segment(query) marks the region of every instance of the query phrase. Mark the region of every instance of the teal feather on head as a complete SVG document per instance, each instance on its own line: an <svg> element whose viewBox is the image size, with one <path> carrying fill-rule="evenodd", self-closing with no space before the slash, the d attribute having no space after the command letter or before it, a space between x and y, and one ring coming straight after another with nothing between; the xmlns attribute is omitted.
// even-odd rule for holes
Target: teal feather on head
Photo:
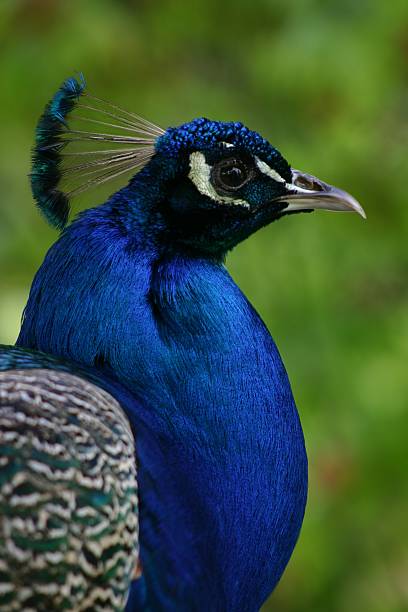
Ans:
<svg viewBox="0 0 408 612"><path fill-rule="evenodd" d="M85 89L85 82L82 74L79 80L71 77L65 81L49 103L39 121L36 132L36 141L33 154L31 178L31 185L33 194L38 206L50 224L59 229L64 228L67 222L69 213L69 198L58 187L61 177L60 165L61 161L61 151L66 144L61 137L66 127L66 119Z"/></svg>
<svg viewBox="0 0 408 612"><path fill-rule="evenodd" d="M81 74L79 80L71 77L65 81L48 104L38 123L32 164L31 181L32 191L38 206L50 224L62 230L67 224L70 208L70 199L88 189L115 178L120 175L140 169L153 156L157 139L164 134L164 130L137 115L85 92L85 80ZM85 149L92 142L92 150ZM85 98L84 102L78 102L81 97ZM101 126L101 131L97 131L97 126ZM91 127L84 127L84 123Z"/></svg>

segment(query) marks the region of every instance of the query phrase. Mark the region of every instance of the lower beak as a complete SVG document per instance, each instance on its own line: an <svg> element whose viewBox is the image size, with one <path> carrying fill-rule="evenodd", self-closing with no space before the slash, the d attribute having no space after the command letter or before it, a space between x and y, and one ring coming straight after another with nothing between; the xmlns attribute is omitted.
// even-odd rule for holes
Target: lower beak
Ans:
<svg viewBox="0 0 408 612"><path fill-rule="evenodd" d="M322 209L332 211L356 212L365 219L366 217L364 210L357 200L347 192L332 186L311 175L292 169L292 183L286 183L287 194L280 197L276 200L288 204L281 212L294 212L304 210Z"/></svg>

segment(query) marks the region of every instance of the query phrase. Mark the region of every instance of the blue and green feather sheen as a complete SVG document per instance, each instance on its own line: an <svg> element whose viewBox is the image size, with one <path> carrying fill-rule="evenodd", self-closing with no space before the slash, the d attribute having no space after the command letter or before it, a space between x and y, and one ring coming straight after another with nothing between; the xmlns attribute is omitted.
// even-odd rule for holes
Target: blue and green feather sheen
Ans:
<svg viewBox="0 0 408 612"><path fill-rule="evenodd" d="M40 210L50 224L59 229L63 229L67 223L70 209L68 196L58 188L61 177L61 152L65 145L61 138L61 136L66 128L66 119L85 90L85 81L81 75L80 81L72 77L66 80L47 105L37 125L35 137L35 146L33 151L31 179L31 185L34 198Z"/></svg>

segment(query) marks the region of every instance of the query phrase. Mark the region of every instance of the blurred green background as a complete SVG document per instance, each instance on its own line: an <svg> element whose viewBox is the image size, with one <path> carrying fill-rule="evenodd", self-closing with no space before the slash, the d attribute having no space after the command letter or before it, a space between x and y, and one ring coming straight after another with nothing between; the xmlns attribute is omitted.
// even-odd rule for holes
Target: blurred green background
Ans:
<svg viewBox="0 0 408 612"><path fill-rule="evenodd" d="M0 142L0 342L13 343L31 280L55 234L40 218L32 202L27 177L34 126L45 103L65 77L83 70L90 90L165 126L203 115L222 120L240 120L267 137L293 165L352 192L362 203L369 219L365 222L356 215L320 213L287 218L265 229L240 246L229 257L229 269L268 324L287 365L303 424L310 462L310 495L301 538L281 583L265 607L265 611L294 612L397 612L408 609L408 370L408 198L408 3L404 0L233 0L180 1L116 0L0 0L1 137ZM101 193L93 193L89 202L100 201Z"/></svg>

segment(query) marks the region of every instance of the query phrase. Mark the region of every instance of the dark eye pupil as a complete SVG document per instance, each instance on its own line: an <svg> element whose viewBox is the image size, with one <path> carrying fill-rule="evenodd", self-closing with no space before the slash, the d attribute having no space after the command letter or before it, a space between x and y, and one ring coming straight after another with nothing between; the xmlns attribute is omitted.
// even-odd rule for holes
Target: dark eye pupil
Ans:
<svg viewBox="0 0 408 612"><path fill-rule="evenodd" d="M228 158L221 161L213 167L211 179L214 186L220 194L224 192L227 195L243 186L251 177L251 168L243 161L236 158Z"/></svg>
<svg viewBox="0 0 408 612"><path fill-rule="evenodd" d="M219 175L222 182L226 187L231 187L236 188L243 184L245 180L246 176L244 169L236 165L234 166L225 167L220 169L220 173Z"/></svg>

